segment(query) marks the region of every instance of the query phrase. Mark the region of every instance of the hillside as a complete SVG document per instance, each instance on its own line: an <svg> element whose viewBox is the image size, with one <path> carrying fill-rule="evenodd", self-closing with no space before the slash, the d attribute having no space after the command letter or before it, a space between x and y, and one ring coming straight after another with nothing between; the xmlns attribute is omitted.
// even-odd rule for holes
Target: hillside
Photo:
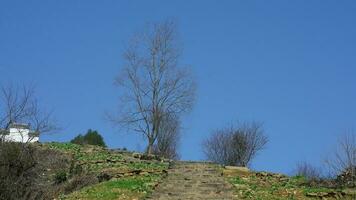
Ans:
<svg viewBox="0 0 356 200"><path fill-rule="evenodd" d="M321 199L325 200L342 199L346 200L347 199L354 200L356 197L356 189L344 188L336 189L318 186L318 184L311 183L301 176L295 176L291 177L281 174L262 172L253 172L245 168L233 167L227 167L223 169L223 175L234 187L236 198L237 199L266 200L264 199L273 200L304 200Z"/></svg>
<svg viewBox="0 0 356 200"><path fill-rule="evenodd" d="M253 172L245 168L233 167L223 167L212 163L198 162L173 162L153 156L147 156L132 152L117 150L110 150L100 147L87 145L83 146L67 143L47 143L31 145L35 150L33 154L37 163L31 174L30 184L24 183L26 191L22 191L25 195L24 199L61 199L65 200L84 199L92 200L97 199L111 200L122 199L158 199L227 199L277 199L298 199L302 200L323 199L355 199L355 189L331 189L323 187L312 186L302 177L289 177L284 175L264 172Z"/></svg>
<svg viewBox="0 0 356 200"><path fill-rule="evenodd" d="M7 166L1 165L0 172L1 178L0 187L0 199L8 200L11 199L50 199L141 199L151 192L158 183L167 173L169 162L153 156L148 157L141 154L126 151L110 150L100 147L87 145L83 146L69 143L55 143L31 144L25 148L20 143L4 143L2 147L3 151L1 155L4 155L8 161L2 159Z"/></svg>
<svg viewBox="0 0 356 200"><path fill-rule="evenodd" d="M71 167L66 171L70 175L74 172L74 178L71 178L67 181L70 185L78 183L87 182L83 179L89 179L94 180L89 183L81 186L74 192L64 192L59 195L59 199L141 199L151 192L161 179L166 175L169 163L156 157L148 157L137 153L122 151L109 150L99 147L86 145L82 146L71 144L50 143L43 145L47 148L60 151L71 156ZM87 187L81 188L83 186Z"/></svg>

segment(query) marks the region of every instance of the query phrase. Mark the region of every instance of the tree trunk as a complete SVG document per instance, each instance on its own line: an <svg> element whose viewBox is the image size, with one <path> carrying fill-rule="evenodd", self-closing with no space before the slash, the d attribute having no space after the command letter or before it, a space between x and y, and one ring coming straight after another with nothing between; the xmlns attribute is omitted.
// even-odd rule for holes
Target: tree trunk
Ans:
<svg viewBox="0 0 356 200"><path fill-rule="evenodd" d="M153 151L153 146L154 142L153 139L149 138L148 140L147 153L148 155L152 155Z"/></svg>

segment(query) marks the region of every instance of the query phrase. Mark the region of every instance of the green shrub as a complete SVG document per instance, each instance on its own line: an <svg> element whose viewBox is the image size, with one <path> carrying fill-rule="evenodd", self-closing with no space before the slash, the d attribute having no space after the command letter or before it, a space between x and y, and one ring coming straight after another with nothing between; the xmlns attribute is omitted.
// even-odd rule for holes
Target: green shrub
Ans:
<svg viewBox="0 0 356 200"><path fill-rule="evenodd" d="M106 147L106 145L104 141L102 136L96 131L89 129L85 135L84 136L80 134L77 136L72 140L71 139L71 143L82 145L87 144L91 145L95 145L99 146Z"/></svg>
<svg viewBox="0 0 356 200"><path fill-rule="evenodd" d="M85 187L88 186L93 185L97 183L98 183L98 179L94 175L86 174L82 174L77 176L72 177L70 181L66 184L64 188L64 192L67 194Z"/></svg>
<svg viewBox="0 0 356 200"><path fill-rule="evenodd" d="M59 184L64 182L67 181L67 174L66 172L62 170L62 171L57 172L55 175L54 180L56 184Z"/></svg>
<svg viewBox="0 0 356 200"><path fill-rule="evenodd" d="M80 134L79 135L75 137L75 138L70 141L71 143L76 144L82 145L85 144L84 140L84 136Z"/></svg>
<svg viewBox="0 0 356 200"><path fill-rule="evenodd" d="M83 173L83 169L81 165L77 165L73 164L74 165L71 165L69 174L71 175L69 176L79 175Z"/></svg>

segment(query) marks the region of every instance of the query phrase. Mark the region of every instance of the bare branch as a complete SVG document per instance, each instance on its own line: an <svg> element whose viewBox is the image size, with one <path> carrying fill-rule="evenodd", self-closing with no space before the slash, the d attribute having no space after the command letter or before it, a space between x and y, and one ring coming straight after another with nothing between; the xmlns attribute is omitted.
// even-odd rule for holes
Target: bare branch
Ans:
<svg viewBox="0 0 356 200"><path fill-rule="evenodd" d="M11 85L1 88L0 115L0 129L7 130L11 124L16 123L24 123L29 125L31 130L36 132L32 136L50 132L56 130L58 130L58 126L54 122L52 115L52 112L46 112L40 109L38 102L34 94L34 87L30 86L15 87Z"/></svg>
<svg viewBox="0 0 356 200"><path fill-rule="evenodd" d="M187 112L191 109L194 101L195 91L195 84L188 71L182 67L178 66L179 55L180 53L176 37L176 28L174 22L169 21L161 23L155 24L141 34L137 35L125 51L123 57L125 64L120 74L115 80L116 85L121 89L122 94L120 104L120 113L117 115L110 115L109 119L117 125L130 129L146 136L148 143L148 153L152 153L152 147L159 135L162 124L166 115L179 117L180 114Z"/></svg>
<svg viewBox="0 0 356 200"><path fill-rule="evenodd" d="M353 171L353 175L356 176L356 171L355 173L356 165L356 134L352 131L350 131L338 139L338 143L337 147L332 155L328 156L330 157L325 160L325 162L330 169L331 171L331 175L336 176L342 173L346 170L351 170Z"/></svg>
<svg viewBox="0 0 356 200"><path fill-rule="evenodd" d="M251 122L253 123L242 123L237 125L236 127L232 126L214 131L210 137L203 142L203 146L204 152L208 159L217 163L227 165L248 166L251 161L256 157L257 153L263 149L268 142L268 138L264 134L261 123Z"/></svg>

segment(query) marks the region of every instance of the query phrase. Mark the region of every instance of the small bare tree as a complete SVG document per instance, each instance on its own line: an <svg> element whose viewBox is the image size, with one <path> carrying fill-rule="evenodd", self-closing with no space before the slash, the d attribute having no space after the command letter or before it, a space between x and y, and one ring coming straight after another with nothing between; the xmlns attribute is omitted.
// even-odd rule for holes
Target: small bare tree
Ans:
<svg viewBox="0 0 356 200"><path fill-rule="evenodd" d="M305 162L301 162L297 163L295 171L295 175L300 176L302 176L309 180L313 181L320 180L322 176L321 170L315 167L309 163L304 161Z"/></svg>
<svg viewBox="0 0 356 200"><path fill-rule="evenodd" d="M120 112L117 116L109 115L109 119L116 124L120 126L144 135L148 139L147 154L153 153L153 146L156 140L159 136L161 124L165 117L173 115L178 116L190 110L194 102L195 90L195 85L190 73L187 69L178 65L179 55L179 50L177 41L175 24L169 21L152 25L144 33L136 35L124 53L124 57L125 64L120 74L115 80L116 85L120 87L122 93L120 101Z"/></svg>
<svg viewBox="0 0 356 200"><path fill-rule="evenodd" d="M203 146L204 152L207 158L212 161L225 165L244 166L248 166L253 159L254 159L258 152L262 150L268 142L268 138L264 134L262 124L254 122L249 123L240 123L235 127L233 126L215 131L213 133L210 137L203 142Z"/></svg>
<svg viewBox="0 0 356 200"><path fill-rule="evenodd" d="M38 104L38 102L34 95L34 88L30 86L17 87L11 85L7 86L3 86L1 89L0 100L0 122L1 140L7 132L5 131L14 123L25 123L29 125L31 130L33 130L35 134L31 136L39 134L50 132L58 128L53 120L52 113L41 110ZM31 140L31 137L28 139Z"/></svg>
<svg viewBox="0 0 356 200"><path fill-rule="evenodd" d="M212 133L209 138L206 139L203 143L203 149L204 153L208 159L217 163L225 165L236 165L236 163L234 155L233 156L234 151L232 146L231 137L232 132L231 128L227 128L223 129L217 130L213 132Z"/></svg>
<svg viewBox="0 0 356 200"><path fill-rule="evenodd" d="M349 171L350 175L351 176L356 177L356 134L352 131L344 135L339 138L337 147L335 151L330 157L326 159L326 163L328 167L329 167L331 171L331 175L336 176L341 174L345 172L345 171Z"/></svg>
<svg viewBox="0 0 356 200"><path fill-rule="evenodd" d="M160 133L158 135L156 143L154 145L153 149L153 153L156 155L162 156L169 159L177 160L179 159L178 148L180 137L180 123L179 119L175 116L172 116L166 115L162 121L161 123L161 127L159 129Z"/></svg>

